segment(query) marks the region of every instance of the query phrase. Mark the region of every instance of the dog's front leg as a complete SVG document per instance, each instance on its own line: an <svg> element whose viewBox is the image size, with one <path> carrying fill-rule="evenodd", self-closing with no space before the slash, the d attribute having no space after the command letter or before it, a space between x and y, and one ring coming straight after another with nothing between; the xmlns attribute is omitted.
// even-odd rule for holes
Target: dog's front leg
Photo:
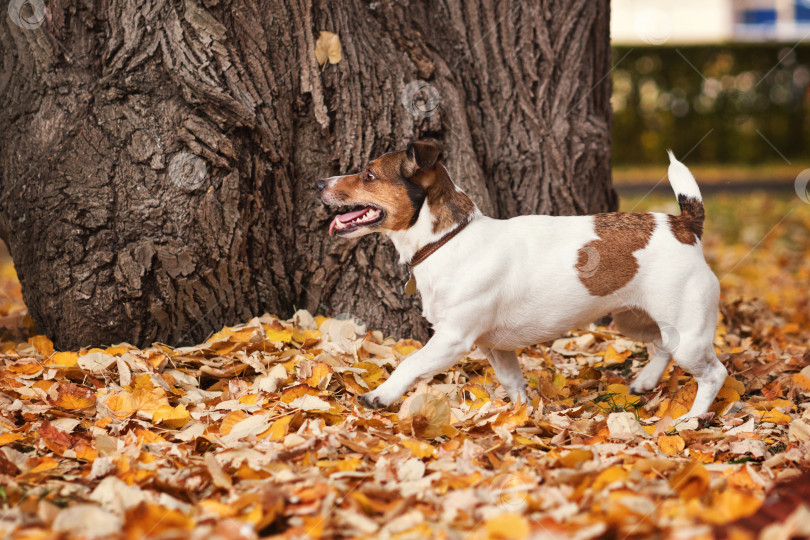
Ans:
<svg viewBox="0 0 810 540"><path fill-rule="evenodd" d="M390 378L373 391L360 396L360 401L365 405L372 408L385 408L400 398L411 386L418 379L431 378L435 375L452 367L460 357L471 349L473 341L463 337L461 333L444 329L437 332L424 347L405 358L392 374Z"/></svg>

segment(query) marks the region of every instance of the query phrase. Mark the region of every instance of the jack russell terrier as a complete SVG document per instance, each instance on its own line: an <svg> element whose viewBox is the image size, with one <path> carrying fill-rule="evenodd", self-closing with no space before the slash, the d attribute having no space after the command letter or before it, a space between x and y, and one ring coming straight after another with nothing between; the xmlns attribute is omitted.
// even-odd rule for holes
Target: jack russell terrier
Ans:
<svg viewBox="0 0 810 540"><path fill-rule="evenodd" d="M719 304L719 282L703 258L701 239L705 213L699 188L690 171L671 154L668 175L682 211L679 216L656 213L607 213L585 216L522 216L504 220L487 218L451 179L441 162L441 148L430 142L414 142L404 151L388 153L371 162L361 173L318 180L317 187L324 204L354 208L333 219L328 231L350 239L377 231L389 236L398 250L401 262L408 265L423 302L423 314L436 331L426 345L403 360L387 381L359 398L367 407L385 408L400 398L416 380L431 377L450 368L476 345L483 351L512 402L526 402L526 385L515 350L560 337L568 331L610 314L618 329L631 339L654 342L656 353L630 386L634 394L655 389L671 358L696 379L699 388L687 418L707 413L728 373L715 354L713 343Z"/></svg>

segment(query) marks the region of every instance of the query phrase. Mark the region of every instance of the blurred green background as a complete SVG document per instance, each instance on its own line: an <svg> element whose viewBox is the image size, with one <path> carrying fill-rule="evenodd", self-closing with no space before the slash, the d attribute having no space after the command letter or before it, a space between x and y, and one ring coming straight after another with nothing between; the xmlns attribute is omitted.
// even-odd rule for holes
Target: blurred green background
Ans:
<svg viewBox="0 0 810 540"><path fill-rule="evenodd" d="M666 149L670 148L696 170L699 181L712 183L764 182L792 183L798 171L810 166L810 44L754 43L750 44L657 46L617 46L613 48L612 97L614 116L612 154L616 184L655 183L666 172Z"/></svg>

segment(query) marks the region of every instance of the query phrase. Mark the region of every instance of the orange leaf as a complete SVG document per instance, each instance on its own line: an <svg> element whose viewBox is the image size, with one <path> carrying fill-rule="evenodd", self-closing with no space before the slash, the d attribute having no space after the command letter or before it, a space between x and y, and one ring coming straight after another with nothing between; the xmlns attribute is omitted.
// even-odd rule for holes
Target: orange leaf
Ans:
<svg viewBox="0 0 810 540"><path fill-rule="evenodd" d="M269 435L270 441L277 442L282 441L289 431L289 427L293 418L293 415L287 415L275 420L269 429L259 437Z"/></svg>
<svg viewBox="0 0 810 540"><path fill-rule="evenodd" d="M685 446L685 442L683 438L678 435L662 435L658 437L658 445L661 450L668 455L675 456L684 450Z"/></svg>
<svg viewBox="0 0 810 540"><path fill-rule="evenodd" d="M135 403L132 394L128 391L124 390L110 396L105 404L112 414L112 415L118 419L122 419L132 415L135 411Z"/></svg>
<svg viewBox="0 0 810 540"><path fill-rule="evenodd" d="M608 346L608 347L604 355L604 365L607 366L623 363L633 352L628 349L621 353L616 351L612 344Z"/></svg>
<svg viewBox="0 0 810 540"><path fill-rule="evenodd" d="M239 410L235 410L227 413L221 422L219 431L220 435L226 435L232 431L233 426L246 419L249 416L243 411Z"/></svg>
<svg viewBox="0 0 810 540"><path fill-rule="evenodd" d="M686 500L701 497L707 492L709 485L709 473L701 463L697 461L692 461L681 469L670 478L670 486L678 493L681 498Z"/></svg>
<svg viewBox="0 0 810 540"><path fill-rule="evenodd" d="M28 343L34 346L35 350L39 353L44 356L50 356L53 352L53 344L51 340L45 336L41 335L37 335L28 339Z"/></svg>
<svg viewBox="0 0 810 540"><path fill-rule="evenodd" d="M293 402L294 400L307 395L315 396L319 395L319 391L305 384L299 384L285 389L282 393L280 400L284 403L288 404Z"/></svg>
<svg viewBox="0 0 810 540"><path fill-rule="evenodd" d="M316 388L325 389L326 385L328 385L330 373L332 373L332 369L326 364L321 362L314 367L311 376L306 381L309 386Z"/></svg>
<svg viewBox="0 0 810 540"><path fill-rule="evenodd" d="M54 405L61 408L71 410L85 409L95 405L95 397L93 393L89 388L72 383L60 383L58 389L58 397Z"/></svg>
<svg viewBox="0 0 810 540"><path fill-rule="evenodd" d="M729 488L721 492L713 494L711 498L711 504L707 511L702 513L703 518L710 523L717 525L723 525L744 517L752 515L762 506L763 502L760 498L748 493Z"/></svg>
<svg viewBox="0 0 810 540"><path fill-rule="evenodd" d="M164 405L168 405L168 401L165 392L162 388L158 388L151 386L151 380L148 387L141 386L138 384L140 377L136 378L135 387L131 393L133 401L133 409L143 414L144 417L151 418L157 409Z"/></svg>
<svg viewBox="0 0 810 540"><path fill-rule="evenodd" d="M155 538L168 535L176 537L186 536L177 534L181 531L190 531L194 525L191 517L179 511L146 502L142 502L126 512L124 529L126 538Z"/></svg>

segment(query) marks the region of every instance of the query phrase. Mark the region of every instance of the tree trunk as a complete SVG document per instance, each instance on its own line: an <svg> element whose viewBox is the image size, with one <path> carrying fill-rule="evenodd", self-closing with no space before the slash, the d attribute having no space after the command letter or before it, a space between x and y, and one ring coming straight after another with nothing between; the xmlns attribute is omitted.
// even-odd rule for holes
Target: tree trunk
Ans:
<svg viewBox="0 0 810 540"><path fill-rule="evenodd" d="M396 336L427 337L417 300L402 294L406 277L391 243L380 237L336 241L325 234L331 215L317 200L314 182L318 178L357 170L370 158L426 135L443 141L449 172L486 214L501 217L532 213L573 214L615 209L616 197L610 186L609 0L554 0L539 2L480 0L340 1L152 0L29 0L18 17L8 16L1 27L0 124L0 236L7 242L22 282L26 302L37 326L63 348L118 342L187 344L201 340L211 331L266 311L286 316L298 307L325 314L350 313ZM340 35L342 61L320 67L313 52L323 29Z"/></svg>

